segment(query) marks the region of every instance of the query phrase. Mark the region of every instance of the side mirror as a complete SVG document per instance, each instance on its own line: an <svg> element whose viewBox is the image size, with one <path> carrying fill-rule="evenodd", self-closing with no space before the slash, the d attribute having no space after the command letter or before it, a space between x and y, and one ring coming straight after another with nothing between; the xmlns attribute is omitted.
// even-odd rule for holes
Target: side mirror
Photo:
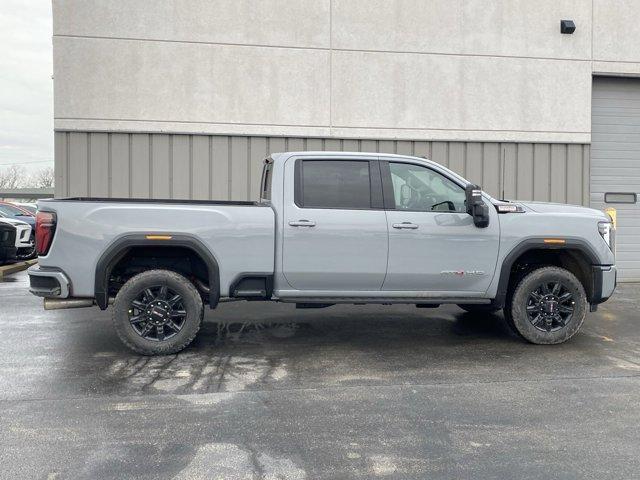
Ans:
<svg viewBox="0 0 640 480"><path fill-rule="evenodd" d="M487 206L482 199L482 191L478 185L468 184L465 189L466 203L467 213L473 217L474 225L479 228L486 228L489 224L489 211Z"/></svg>

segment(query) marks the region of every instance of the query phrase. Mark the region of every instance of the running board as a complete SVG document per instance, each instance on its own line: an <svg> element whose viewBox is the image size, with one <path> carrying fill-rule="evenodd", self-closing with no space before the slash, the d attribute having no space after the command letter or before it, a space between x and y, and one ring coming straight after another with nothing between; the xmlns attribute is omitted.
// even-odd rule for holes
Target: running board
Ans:
<svg viewBox="0 0 640 480"><path fill-rule="evenodd" d="M313 304L414 304L427 305L450 304L489 304L493 301L490 299L465 297L461 298L448 297L444 298L430 297L431 298L423 297L285 297L281 297L277 300L284 303Z"/></svg>

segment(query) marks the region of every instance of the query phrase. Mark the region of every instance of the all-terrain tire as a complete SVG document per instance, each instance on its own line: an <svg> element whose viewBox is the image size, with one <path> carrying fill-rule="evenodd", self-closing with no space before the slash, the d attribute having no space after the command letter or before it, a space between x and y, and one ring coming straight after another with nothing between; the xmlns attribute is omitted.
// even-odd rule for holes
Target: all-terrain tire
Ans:
<svg viewBox="0 0 640 480"><path fill-rule="evenodd" d="M500 308L490 304L458 304L457 306L462 309L470 313L485 314L495 313L500 310Z"/></svg>
<svg viewBox="0 0 640 480"><path fill-rule="evenodd" d="M117 294L113 306L112 320L117 333L122 342L129 348L135 352L144 355L164 355L177 353L182 350L192 342L201 327L204 309L201 295L190 281L178 273L166 270L149 270L133 277L127 281ZM171 337L161 341L144 338L133 328L129 312L135 299L146 289L161 287L165 286L181 296L181 304L186 312L182 326L178 333Z"/></svg>
<svg viewBox="0 0 640 480"><path fill-rule="evenodd" d="M509 326L522 337L533 344L558 344L567 341L577 333L583 324L587 310L587 297L583 285L572 273L565 269L551 266L536 269L529 273L521 279L507 300L505 308L505 318ZM570 294L570 298L566 304L560 305L558 301L554 303L557 313L560 307L572 308L573 312L566 319L564 325L554 320L553 327L549 326L549 332L545 323L536 322L534 318L539 318L536 313L527 312L527 309L539 308L543 314L554 315L554 309L536 307L533 296L540 296L542 285L546 285L546 290L551 294L549 287L559 283L561 287L560 292L564 292L560 297Z"/></svg>

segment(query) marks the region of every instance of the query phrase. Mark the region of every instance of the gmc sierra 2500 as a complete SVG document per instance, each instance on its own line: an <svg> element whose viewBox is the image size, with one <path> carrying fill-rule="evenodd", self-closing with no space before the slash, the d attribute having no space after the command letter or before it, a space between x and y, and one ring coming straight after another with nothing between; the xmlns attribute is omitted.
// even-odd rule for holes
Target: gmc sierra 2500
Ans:
<svg viewBox="0 0 640 480"><path fill-rule="evenodd" d="M409 156L331 152L274 153L264 161L260 202L153 200L78 198L39 201L36 232L39 265L30 268L31 293L45 297L45 309L96 305L104 310L113 302L113 323L123 343L141 354L177 353L191 342L201 326L205 304L214 309L219 302L236 299L292 302L303 308L324 307L339 303L410 303L423 308L452 302L469 311L489 312L503 309L507 323L521 337L536 344L556 344L571 338L580 329L588 308L594 309L614 292L616 281L613 228L609 217L599 211L577 206L544 203L497 201L453 172L433 162Z"/></svg>

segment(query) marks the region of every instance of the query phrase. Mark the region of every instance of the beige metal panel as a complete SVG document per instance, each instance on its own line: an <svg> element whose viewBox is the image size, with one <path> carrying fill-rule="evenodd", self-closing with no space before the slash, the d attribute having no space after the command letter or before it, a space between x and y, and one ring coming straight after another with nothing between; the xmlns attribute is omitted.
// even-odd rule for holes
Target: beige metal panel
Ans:
<svg viewBox="0 0 640 480"><path fill-rule="evenodd" d="M171 175L170 152L170 136L163 134L153 134L151 144L151 156L152 160L151 167L151 194L152 198L170 198L171 192Z"/></svg>
<svg viewBox="0 0 640 480"><path fill-rule="evenodd" d="M290 151L303 151L305 148L305 139L301 138L289 138L287 139L288 149Z"/></svg>
<svg viewBox="0 0 640 480"><path fill-rule="evenodd" d="M449 142L433 142L431 146L432 151L431 156L431 160L437 162L446 167L449 167Z"/></svg>
<svg viewBox="0 0 640 480"><path fill-rule="evenodd" d="M499 198L510 199L517 198L517 180L518 166L517 162L518 144L510 143L501 144L501 148L503 157L502 172L502 194Z"/></svg>
<svg viewBox="0 0 640 480"><path fill-rule="evenodd" d="M396 152L397 154L406 155L412 155L414 154L413 149L414 143L416 142L406 141L397 141L396 144Z"/></svg>
<svg viewBox="0 0 640 480"><path fill-rule="evenodd" d="M550 174L550 198L552 202L566 203L567 191L567 172L566 145L558 144L553 144L551 147Z"/></svg>
<svg viewBox="0 0 640 480"><path fill-rule="evenodd" d="M381 153L388 153L395 154L396 152L396 144L397 142L389 140L381 140L377 142L377 151Z"/></svg>
<svg viewBox="0 0 640 480"><path fill-rule="evenodd" d="M466 160L466 144L462 142L450 142L448 150L448 164L449 168L464 177L466 174L465 164Z"/></svg>
<svg viewBox="0 0 640 480"><path fill-rule="evenodd" d="M191 198L201 200L209 199L210 195L210 173L209 169L210 165L210 145L211 137L207 136L197 135L191 137L192 168L190 173L191 177Z"/></svg>
<svg viewBox="0 0 640 480"><path fill-rule="evenodd" d="M421 141L413 141L414 147L414 155L420 157L431 158L431 142Z"/></svg>
<svg viewBox="0 0 640 480"><path fill-rule="evenodd" d="M525 143L523 144L518 144L517 155L516 191L515 198L523 200L534 200L534 144Z"/></svg>
<svg viewBox="0 0 640 480"><path fill-rule="evenodd" d="M342 147L343 151L351 151L355 152L362 151L361 148L360 142L359 140L351 139L344 139Z"/></svg>
<svg viewBox="0 0 640 480"><path fill-rule="evenodd" d="M342 151L342 141L338 139L330 138L324 140L323 145L323 150L326 151Z"/></svg>
<svg viewBox="0 0 640 480"><path fill-rule="evenodd" d="M130 196L141 198L172 198L254 200L258 198L263 159L272 152L314 150L340 150L410 154L427 157L453 170L479 185L496 198L551 200L563 202L584 203L588 196L589 169L588 146L584 145L427 141L335 139L289 137L184 135L180 134L138 134L74 133L56 132L56 157L57 195ZM68 187L72 182L74 187L70 194Z"/></svg>
<svg viewBox="0 0 640 480"><path fill-rule="evenodd" d="M150 197L151 177L150 137L148 134L131 134L131 157L130 161L131 175L131 196L137 198L146 198Z"/></svg>
<svg viewBox="0 0 640 480"><path fill-rule="evenodd" d="M213 136L211 139L211 156L210 163L211 185L211 197L219 199L226 200L231 198L230 191L229 177L230 171L230 159L231 137L221 136Z"/></svg>
<svg viewBox="0 0 640 480"><path fill-rule="evenodd" d="M171 168L172 176L171 193L172 198L179 199L187 199L191 198L191 174L192 164L190 136L184 135L173 135L171 143Z"/></svg>
<svg viewBox="0 0 640 480"><path fill-rule="evenodd" d="M465 178L474 183L483 186L483 144L478 142L471 142L466 144L466 174Z"/></svg>
<svg viewBox="0 0 640 480"><path fill-rule="evenodd" d="M567 185L566 202L570 204L575 204L579 205L583 203L583 145L567 145Z"/></svg>
<svg viewBox="0 0 640 480"><path fill-rule="evenodd" d="M362 140L360 143L360 151L369 153L378 151L377 141L373 140Z"/></svg>
<svg viewBox="0 0 640 480"><path fill-rule="evenodd" d="M322 151L323 149L323 139L317 138L310 138L306 140L306 146L303 150L310 151ZM274 150L272 147L271 152L284 151L282 150ZM273 144L273 142L278 139L274 139L271 143Z"/></svg>
<svg viewBox="0 0 640 480"><path fill-rule="evenodd" d="M110 163L109 158L110 146L109 148L110 134L104 133L91 133L89 136L90 149L89 147L89 194L93 197L109 197L109 182L105 181L109 176Z"/></svg>
<svg viewBox="0 0 640 480"><path fill-rule="evenodd" d="M250 157L249 176L248 180L249 182L250 200L258 201L260 194L260 183L262 172L264 159L269 155L267 138L263 137L250 137L249 153Z"/></svg>
<svg viewBox="0 0 640 480"><path fill-rule="evenodd" d="M125 134L115 133L110 135L111 148L110 151L110 196L125 198L130 196L129 182L131 177L130 174L130 151L129 146L130 134Z"/></svg>
<svg viewBox="0 0 640 480"><path fill-rule="evenodd" d="M548 202L550 199L550 145L546 144L534 144L534 160L533 165L534 181L533 186L534 200Z"/></svg>
<svg viewBox="0 0 640 480"><path fill-rule="evenodd" d="M589 144L583 146L583 205L589 206L590 202L591 184L591 150L592 146Z"/></svg>
<svg viewBox="0 0 640 480"><path fill-rule="evenodd" d="M248 183L249 179L248 158L248 137L231 137L230 155L229 159L230 163L230 179L229 177L231 198L234 200L247 200L249 197L249 192Z"/></svg>
<svg viewBox="0 0 640 480"><path fill-rule="evenodd" d="M86 196L88 193L88 158L89 150L87 133L81 133L73 132L69 134L68 155L68 196Z"/></svg>
<svg viewBox="0 0 640 480"><path fill-rule="evenodd" d="M483 165L483 176L481 184L484 190L494 197L499 199L501 196L501 188L503 180L502 175L502 151L499 143L485 143L483 148L484 152Z"/></svg>
<svg viewBox="0 0 640 480"><path fill-rule="evenodd" d="M69 178L68 171L68 142L69 132L55 132L54 137L54 166L55 186L54 193L57 198L68 196L68 182Z"/></svg>

